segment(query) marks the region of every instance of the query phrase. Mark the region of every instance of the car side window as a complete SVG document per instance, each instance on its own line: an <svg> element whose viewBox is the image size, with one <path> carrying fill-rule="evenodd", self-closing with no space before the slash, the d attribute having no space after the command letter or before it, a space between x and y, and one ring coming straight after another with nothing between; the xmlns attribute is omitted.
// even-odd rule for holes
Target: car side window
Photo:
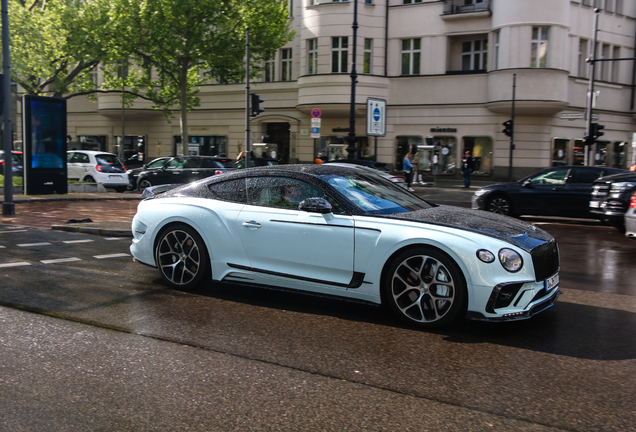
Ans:
<svg viewBox="0 0 636 432"><path fill-rule="evenodd" d="M88 155L81 153L74 153L70 161L68 162L75 163L88 163L89 159Z"/></svg>
<svg viewBox="0 0 636 432"><path fill-rule="evenodd" d="M213 199L216 199L235 203L244 204L247 202L246 183L246 179L237 179L233 180L212 183L208 186Z"/></svg>
<svg viewBox="0 0 636 432"><path fill-rule="evenodd" d="M569 170L568 168L563 168L561 169L557 169L544 172L534 177L530 178L530 184L535 185L564 185L566 181Z"/></svg>
<svg viewBox="0 0 636 432"><path fill-rule="evenodd" d="M174 159L170 161L166 166L167 169L182 169L185 161L184 159Z"/></svg>
<svg viewBox="0 0 636 432"><path fill-rule="evenodd" d="M568 183L579 184L587 184L592 183L601 176L603 170L599 169L590 167L585 169L574 168L572 172L571 177Z"/></svg>
<svg viewBox="0 0 636 432"><path fill-rule="evenodd" d="M308 198L322 198L327 200L331 203L334 213L342 213L341 208L335 200L329 198L326 194L315 187L303 181L296 179L284 177L266 177L262 178L247 178L248 194L248 203L252 205L298 210L298 205L304 200Z"/></svg>

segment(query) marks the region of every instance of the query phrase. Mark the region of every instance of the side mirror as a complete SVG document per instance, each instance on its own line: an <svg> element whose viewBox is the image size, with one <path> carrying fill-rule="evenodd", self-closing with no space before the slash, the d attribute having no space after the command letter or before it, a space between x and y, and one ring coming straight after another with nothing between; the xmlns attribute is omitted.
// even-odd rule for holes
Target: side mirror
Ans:
<svg viewBox="0 0 636 432"><path fill-rule="evenodd" d="M531 187L532 185L532 181L529 179L528 179L524 181L522 185L524 187Z"/></svg>
<svg viewBox="0 0 636 432"><path fill-rule="evenodd" d="M330 203L325 199L315 197L317 198L308 198L302 201L299 205L299 210L314 213L324 214L328 214L332 213L332 207Z"/></svg>

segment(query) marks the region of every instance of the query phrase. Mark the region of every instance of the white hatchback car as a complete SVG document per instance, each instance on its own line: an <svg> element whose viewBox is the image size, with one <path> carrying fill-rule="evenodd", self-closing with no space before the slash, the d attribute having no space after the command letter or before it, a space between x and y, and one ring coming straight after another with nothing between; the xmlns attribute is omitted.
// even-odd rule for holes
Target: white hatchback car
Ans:
<svg viewBox="0 0 636 432"><path fill-rule="evenodd" d="M126 191L128 183L128 176L126 173L126 169L115 154L98 151L78 150L72 150L67 152L67 179L72 180L82 181L100 184L107 188L114 188L117 192L122 192Z"/></svg>

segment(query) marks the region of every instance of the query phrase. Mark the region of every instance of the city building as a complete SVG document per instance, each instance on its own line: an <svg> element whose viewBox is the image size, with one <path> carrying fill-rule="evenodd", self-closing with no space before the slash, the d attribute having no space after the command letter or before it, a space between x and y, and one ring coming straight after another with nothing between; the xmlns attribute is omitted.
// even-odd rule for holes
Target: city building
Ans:
<svg viewBox="0 0 636 432"><path fill-rule="evenodd" d="M345 158L350 120L352 53L356 43L355 131L359 158L376 158L398 171L406 151L417 150L417 168L422 176L438 175L459 178L458 168L465 150L471 150L476 162L474 176L490 180L507 180L511 171L515 179L548 166L585 163L583 139L586 129L585 115L590 79L589 59L594 38L595 9L600 7L595 58L606 60L595 64L593 119L604 127L602 136L590 149L588 164L627 167L634 163L635 105L635 65L634 58L636 42L636 1L615 0L357 0L357 39L353 40L354 1L290 0L290 22L296 37L266 60L262 78L251 83L251 92L262 96L264 113L250 119L251 141L257 157L265 152L285 163L312 163L317 158ZM148 102L138 99L131 108L123 109L120 95L98 95L96 103L80 97L69 100L68 129L72 146L120 152L121 135L127 157L139 153L146 160L181 152L178 116L170 122ZM245 148L246 112L245 83L226 85L210 83L200 87L201 104L189 113L190 152L235 157ZM367 98L381 99L386 102L385 136L367 136ZM514 92L514 150L511 154L511 140L503 131L503 123L511 119ZM319 128L311 119L319 113Z"/></svg>

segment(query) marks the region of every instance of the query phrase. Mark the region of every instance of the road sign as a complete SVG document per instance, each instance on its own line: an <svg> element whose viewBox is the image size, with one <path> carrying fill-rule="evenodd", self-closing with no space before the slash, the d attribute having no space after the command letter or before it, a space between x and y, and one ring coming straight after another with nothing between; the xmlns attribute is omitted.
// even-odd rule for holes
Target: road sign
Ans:
<svg viewBox="0 0 636 432"><path fill-rule="evenodd" d="M312 127L311 138L320 138L320 131L319 133L320 128L318 127Z"/></svg>
<svg viewBox="0 0 636 432"><path fill-rule="evenodd" d="M386 136L386 100L374 98L367 98L367 136Z"/></svg>
<svg viewBox="0 0 636 432"><path fill-rule="evenodd" d="M315 127L320 127L321 125L321 118L312 118L311 120L311 124L312 128Z"/></svg>
<svg viewBox="0 0 636 432"><path fill-rule="evenodd" d="M321 110L316 108L317 109L313 109L311 113L313 119L314 118L320 118L321 116Z"/></svg>

